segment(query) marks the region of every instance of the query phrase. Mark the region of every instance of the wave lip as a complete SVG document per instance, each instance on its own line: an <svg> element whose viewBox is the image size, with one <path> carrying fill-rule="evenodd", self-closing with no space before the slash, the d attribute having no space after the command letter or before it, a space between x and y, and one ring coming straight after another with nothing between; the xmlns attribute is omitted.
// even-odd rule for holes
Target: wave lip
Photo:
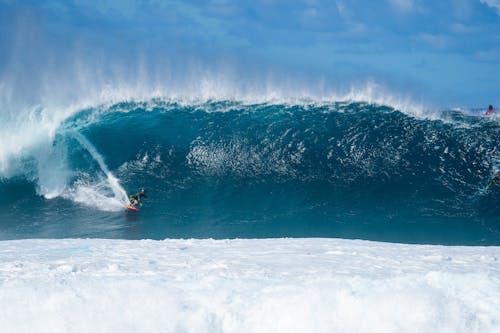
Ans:
<svg viewBox="0 0 500 333"><path fill-rule="evenodd" d="M283 332L308 331L329 332L333 331L412 332L432 331L475 332L495 332L499 330L500 288L500 247L453 247L409 245L329 239L195 240L134 241L88 240L32 240L0 242L0 253L3 259L0 265L0 304L3 310L0 314L4 329L8 331L65 331L82 332L106 330L119 331L158 331Z"/></svg>
<svg viewBox="0 0 500 333"><path fill-rule="evenodd" d="M361 101L383 105L387 105L412 115L426 117L435 117L436 113L420 104L414 102L410 99L392 94L371 80L362 86L338 93L294 87L282 86L277 83L258 88L262 85L245 84L241 87L230 79L205 77L204 74L197 84L190 83L176 87L171 85L150 87L139 85L128 86L122 83L114 85L107 83L97 83L89 77L82 87L72 88L71 98L50 95L49 91L56 90L51 86L39 92L42 96L27 104L18 99L4 98L0 93L0 120L3 126L0 130L0 136L7 140L0 154L0 176L10 175L12 161L22 157L41 144L50 144L60 126L68 119L86 109L105 109L111 106L125 102L140 103L153 101L166 101L190 106L204 104L208 102L221 102L230 101L248 104L280 104L297 105L330 103L338 101ZM8 95L9 83L0 81L0 91ZM61 91L68 91L69 83L61 87ZM61 86L62 82L57 82L52 86ZM95 84L102 85L100 90ZM75 91L82 93L74 95Z"/></svg>

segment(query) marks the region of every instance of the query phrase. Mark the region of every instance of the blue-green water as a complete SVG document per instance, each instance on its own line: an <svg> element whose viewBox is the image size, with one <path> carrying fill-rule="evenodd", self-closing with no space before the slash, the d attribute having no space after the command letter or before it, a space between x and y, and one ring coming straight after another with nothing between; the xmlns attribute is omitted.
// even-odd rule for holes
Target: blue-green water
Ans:
<svg viewBox="0 0 500 333"><path fill-rule="evenodd" d="M128 102L82 110L60 125L52 142L39 154L25 154L17 163L18 172L0 180L0 239L82 237L140 239L192 238L335 237L418 243L461 244L500 244L500 190L495 186L485 193L480 192L498 166L500 129L498 121L454 111L441 111L438 120L419 119L385 106L362 103L337 103L302 105L268 104L249 105L235 102L212 102L185 105L157 100L146 102ZM129 194L145 186L148 195L139 214L107 208L106 201L116 195L111 191L105 171L92 153L76 138L83 136L101 157L106 166Z"/></svg>

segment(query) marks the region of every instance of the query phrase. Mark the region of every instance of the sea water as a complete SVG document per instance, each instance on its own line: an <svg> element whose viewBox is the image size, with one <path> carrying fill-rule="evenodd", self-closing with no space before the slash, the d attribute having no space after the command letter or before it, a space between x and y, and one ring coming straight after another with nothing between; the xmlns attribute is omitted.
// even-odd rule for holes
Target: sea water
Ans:
<svg viewBox="0 0 500 333"><path fill-rule="evenodd" d="M186 101L164 98L113 101L59 111L38 107L4 120L1 133L8 143L0 153L0 319L4 332L165 332L423 332L497 332L500 327L500 224L499 187L484 189L499 165L500 128L497 117L484 118L472 111L452 110L421 112L384 103L356 101L252 101L224 100ZM139 213L126 211L127 196L145 187L147 194Z"/></svg>
<svg viewBox="0 0 500 333"><path fill-rule="evenodd" d="M335 237L395 242L470 245L500 245L500 208L498 204L499 187L484 188L499 165L500 127L497 118L488 118L461 111L436 111L432 117L421 117L387 105L362 102L251 103L226 100L182 103L169 100L151 99L99 105L72 112L54 125L50 136L37 137L37 132L26 132L28 143L23 151L2 153L0 189L0 239L39 238L118 238L122 239L318 237ZM140 213L126 212L127 196L143 188L147 191Z"/></svg>

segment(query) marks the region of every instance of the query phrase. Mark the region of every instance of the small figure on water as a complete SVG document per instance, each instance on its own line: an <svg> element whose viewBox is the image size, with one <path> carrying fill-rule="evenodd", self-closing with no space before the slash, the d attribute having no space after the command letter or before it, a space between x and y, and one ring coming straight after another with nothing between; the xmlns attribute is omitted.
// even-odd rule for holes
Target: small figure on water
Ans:
<svg viewBox="0 0 500 333"><path fill-rule="evenodd" d="M485 115L488 115L486 116L494 114L495 112L492 105L489 105L488 109L485 113Z"/></svg>
<svg viewBox="0 0 500 333"><path fill-rule="evenodd" d="M136 207L138 205L142 206L142 205L141 201L142 197L147 197L146 194L146 192L144 188L142 188L141 191L135 194L134 194L129 197L130 203L133 207Z"/></svg>
<svg viewBox="0 0 500 333"><path fill-rule="evenodd" d="M494 176L488 183L486 187L486 189L488 189L493 185L500 186L500 171L496 171L495 175Z"/></svg>

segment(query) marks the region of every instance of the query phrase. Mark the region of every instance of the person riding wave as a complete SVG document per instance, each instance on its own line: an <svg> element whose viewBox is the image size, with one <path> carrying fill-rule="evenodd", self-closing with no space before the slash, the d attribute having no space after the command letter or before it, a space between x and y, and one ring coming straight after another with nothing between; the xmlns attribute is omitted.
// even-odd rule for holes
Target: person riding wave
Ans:
<svg viewBox="0 0 500 333"><path fill-rule="evenodd" d="M500 186L500 171L496 171L495 175L489 182L486 187L486 189L488 189L493 185L495 185Z"/></svg>
<svg viewBox="0 0 500 333"><path fill-rule="evenodd" d="M488 109L485 113L485 115L488 115L486 116L494 114L495 111L494 110L492 105L489 105Z"/></svg>
<svg viewBox="0 0 500 333"><path fill-rule="evenodd" d="M141 199L143 197L147 197L145 189L141 189L141 191L137 193L132 195L129 197L130 203L134 207L138 205L142 206Z"/></svg>

